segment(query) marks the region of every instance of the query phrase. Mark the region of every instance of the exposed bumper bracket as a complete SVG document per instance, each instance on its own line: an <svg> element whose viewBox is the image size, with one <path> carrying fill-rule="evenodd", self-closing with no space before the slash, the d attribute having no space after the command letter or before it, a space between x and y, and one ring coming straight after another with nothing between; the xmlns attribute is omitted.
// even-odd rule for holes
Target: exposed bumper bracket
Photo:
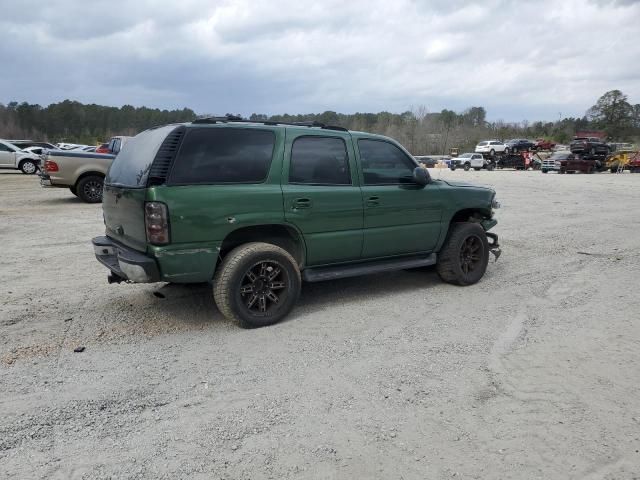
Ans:
<svg viewBox="0 0 640 480"><path fill-rule="evenodd" d="M498 241L498 235L490 232L486 232L487 239L489 240L489 248L490 252L494 255L496 263L502 252Z"/></svg>

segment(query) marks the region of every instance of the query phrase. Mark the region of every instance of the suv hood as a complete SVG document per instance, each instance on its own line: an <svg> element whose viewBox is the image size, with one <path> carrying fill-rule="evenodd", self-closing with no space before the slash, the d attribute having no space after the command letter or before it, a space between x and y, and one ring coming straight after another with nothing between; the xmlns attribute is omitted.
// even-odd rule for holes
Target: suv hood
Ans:
<svg viewBox="0 0 640 480"><path fill-rule="evenodd" d="M491 191L493 191L493 188L488 186L468 183L461 181L441 180L450 186L455 187L461 187L470 188L483 189Z"/></svg>

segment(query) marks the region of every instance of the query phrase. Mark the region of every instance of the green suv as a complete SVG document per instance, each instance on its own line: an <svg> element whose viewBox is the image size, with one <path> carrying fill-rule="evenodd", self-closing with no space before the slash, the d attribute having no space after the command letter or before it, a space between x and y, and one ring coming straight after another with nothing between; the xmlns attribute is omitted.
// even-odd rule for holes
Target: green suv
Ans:
<svg viewBox="0 0 640 480"><path fill-rule="evenodd" d="M485 273L490 251L499 256L498 236L486 232L496 224L492 210L498 207L493 189L433 179L400 144L386 137L318 124L291 124L268 122L252 122L234 117L215 117L150 129L129 140L111 165L104 183L103 206L106 235L92 239L97 259L111 271L107 281L196 283L213 281L213 295L222 314L247 328L273 324L290 313L299 296L302 280L310 282L433 265L444 281L463 286L477 283Z"/></svg>

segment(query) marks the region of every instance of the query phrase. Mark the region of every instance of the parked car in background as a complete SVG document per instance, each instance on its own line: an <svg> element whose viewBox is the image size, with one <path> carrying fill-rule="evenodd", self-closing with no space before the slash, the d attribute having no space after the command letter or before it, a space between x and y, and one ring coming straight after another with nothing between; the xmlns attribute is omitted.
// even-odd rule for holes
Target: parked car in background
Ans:
<svg viewBox="0 0 640 480"><path fill-rule="evenodd" d="M506 144L510 151L510 152L514 153L524 151L528 151L534 149L536 143L526 139L512 139L508 141L507 140Z"/></svg>
<svg viewBox="0 0 640 480"><path fill-rule="evenodd" d="M8 142L16 146L21 149L25 149L31 147L39 147L45 149L57 149L56 145L46 142L27 140L5 140Z"/></svg>
<svg viewBox="0 0 640 480"><path fill-rule="evenodd" d="M589 174L599 170L600 163L592 159L588 159L576 154L569 152L570 153L563 158L556 161L556 165L560 168L558 168L560 174L580 172Z"/></svg>
<svg viewBox="0 0 640 480"><path fill-rule="evenodd" d="M105 234L92 240L97 260L109 270L108 283L132 282L143 283L165 282L184 283L213 282L213 296L221 313L245 328L261 327L281 321L298 301L302 281L312 282L433 265L443 281L462 286L478 283L486 271L490 251L499 254L497 236L487 231L496 225L493 209L499 207L494 189L433 179L398 142L386 137L318 124L305 126L232 120L228 118L201 119L182 125L168 125L145 131L130 140L113 162L105 182L103 206Z"/></svg>
<svg viewBox="0 0 640 480"><path fill-rule="evenodd" d="M106 174L115 156L108 154L98 154L75 150L49 150L46 155L40 171L40 182L42 187L52 187L67 188L75 195L87 203L98 203L102 200L103 184Z"/></svg>
<svg viewBox="0 0 640 480"><path fill-rule="evenodd" d="M553 153L550 157L542 160L541 170L543 174L544 173L553 172L551 171L560 172L561 161L566 160L568 157L574 155L569 151L558 151Z"/></svg>
<svg viewBox="0 0 640 480"><path fill-rule="evenodd" d="M415 159L421 164L428 168L433 168L439 163L438 159L430 156L414 156Z"/></svg>
<svg viewBox="0 0 640 480"><path fill-rule="evenodd" d="M109 149L108 148L109 144L107 143L103 143L96 147L95 153L109 153Z"/></svg>
<svg viewBox="0 0 640 480"><path fill-rule="evenodd" d="M543 139L538 139L535 144L534 149L540 151L542 150L551 151L555 148L556 145L557 144L549 140Z"/></svg>
<svg viewBox="0 0 640 480"><path fill-rule="evenodd" d="M570 149L571 153L586 153L592 155L607 155L610 151L609 146L599 138L593 137L576 137L570 144Z"/></svg>
<svg viewBox="0 0 640 480"><path fill-rule="evenodd" d="M8 141L0 140L0 168L7 169L17 169L26 174L35 174L41 163L41 159L38 154L31 152L27 152L22 150Z"/></svg>
<svg viewBox="0 0 640 480"><path fill-rule="evenodd" d="M475 153L480 153L487 154L491 156L495 155L497 153L509 153L509 147L502 142L495 140L488 140L486 141L482 141L477 144L475 148Z"/></svg>
<svg viewBox="0 0 640 480"><path fill-rule="evenodd" d="M493 170L494 164L486 160L482 154L476 153L465 153L455 158L450 161L449 166L450 170L456 170L456 168L463 168L466 172L472 168L477 171L485 168L489 170Z"/></svg>

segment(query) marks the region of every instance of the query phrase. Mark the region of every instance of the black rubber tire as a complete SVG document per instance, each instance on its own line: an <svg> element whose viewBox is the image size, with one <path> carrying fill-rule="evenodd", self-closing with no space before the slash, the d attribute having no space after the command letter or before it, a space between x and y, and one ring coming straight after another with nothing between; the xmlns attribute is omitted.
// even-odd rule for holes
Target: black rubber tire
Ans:
<svg viewBox="0 0 640 480"><path fill-rule="evenodd" d="M87 203L99 203L102 201L103 185L104 181L103 177L96 175L89 175L79 180L76 185L76 195L82 200Z"/></svg>
<svg viewBox="0 0 640 480"><path fill-rule="evenodd" d="M474 167L475 172L476 171L480 171L482 169L478 167Z"/></svg>
<svg viewBox="0 0 640 480"><path fill-rule="evenodd" d="M491 149L489 153L489 155L493 157L495 154L495 150L493 149Z"/></svg>
<svg viewBox="0 0 640 480"><path fill-rule="evenodd" d="M454 165L453 165L450 167L451 171L455 171L456 170L456 166Z"/></svg>
<svg viewBox="0 0 640 480"><path fill-rule="evenodd" d="M477 283L483 276L486 270L489 258L489 246L485 232L480 224L468 222L461 223L453 223L450 228L442 249L439 251L436 267L440 278L445 282L461 286L471 285ZM479 262L471 271L464 273L462 265L462 255L461 251L465 241L471 238L475 238L479 239L479 246L481 246L479 254Z"/></svg>
<svg viewBox="0 0 640 480"><path fill-rule="evenodd" d="M617 171L617 166L615 167L611 167L610 169L610 173L616 173Z"/></svg>
<svg viewBox="0 0 640 480"><path fill-rule="evenodd" d="M487 166L487 170L489 171L493 171L495 169L495 165L494 164L490 164Z"/></svg>
<svg viewBox="0 0 640 480"><path fill-rule="evenodd" d="M465 163L463 169L464 167L464 171L469 171L470 169L471 168L469 163Z"/></svg>
<svg viewBox="0 0 640 480"><path fill-rule="evenodd" d="M239 246L227 254L218 268L214 277L213 286L213 293L215 301L221 313L227 318L237 323L241 328L256 328L275 324L287 316L296 304L300 294L301 286L301 278L299 269L296 261L286 250L273 244L258 242L253 242ZM285 288L285 297L282 303L275 305L275 309L259 315L251 313L244 304L240 290L244 278L249 270L259 262L276 262L283 269Z"/></svg>
<svg viewBox="0 0 640 480"><path fill-rule="evenodd" d="M508 155L510 151L510 150L509 148L505 148L504 153L506 155Z"/></svg>
<svg viewBox="0 0 640 480"><path fill-rule="evenodd" d="M548 172L546 169L541 169L541 172L545 174Z"/></svg>
<svg viewBox="0 0 640 480"><path fill-rule="evenodd" d="M36 173L38 169L38 166L35 161L34 161L30 159L24 159L26 160L22 160L19 164L19 168L22 173L25 174L31 175Z"/></svg>
<svg viewBox="0 0 640 480"><path fill-rule="evenodd" d="M78 194L76 188L77 187L69 187L70 192L76 196L78 196Z"/></svg>

